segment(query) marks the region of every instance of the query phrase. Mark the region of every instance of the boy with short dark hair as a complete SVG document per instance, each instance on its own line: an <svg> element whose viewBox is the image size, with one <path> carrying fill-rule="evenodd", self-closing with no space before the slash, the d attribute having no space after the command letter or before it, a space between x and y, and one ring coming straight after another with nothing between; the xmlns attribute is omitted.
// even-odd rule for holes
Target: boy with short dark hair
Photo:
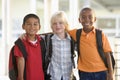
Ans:
<svg viewBox="0 0 120 80"><path fill-rule="evenodd" d="M18 76L17 80L44 80L44 76L42 64L42 54L44 54L40 51L42 51L41 48L42 46L40 45L41 37L37 35L37 33L40 29L41 25L40 27L40 20L38 16L34 14L29 14L25 16L23 20L23 24L22 27L25 31L26 33L26 37L25 41L24 38L22 41L25 46L25 48L27 52L27 56L26 61L24 59L22 53L18 47L19 46L15 45L14 50L14 55L15 55L17 60ZM24 79L25 75L24 77L24 70L26 64L26 79Z"/></svg>
<svg viewBox="0 0 120 80"><path fill-rule="evenodd" d="M94 28L93 24L96 20L95 12L90 8L83 8L80 13L79 16L79 21L82 25L83 26L80 38L80 43L77 45L81 46L79 47L80 53L78 57L78 67L80 80L113 80L113 72L111 60L110 53L112 51L109 43L107 38L103 32L102 33L102 38L103 48L105 55L107 59L108 68L106 67L99 54L97 48L96 38L96 34L95 27ZM77 29L70 31L69 32L71 36L72 36L75 41L77 40L76 37L77 37L76 35Z"/></svg>

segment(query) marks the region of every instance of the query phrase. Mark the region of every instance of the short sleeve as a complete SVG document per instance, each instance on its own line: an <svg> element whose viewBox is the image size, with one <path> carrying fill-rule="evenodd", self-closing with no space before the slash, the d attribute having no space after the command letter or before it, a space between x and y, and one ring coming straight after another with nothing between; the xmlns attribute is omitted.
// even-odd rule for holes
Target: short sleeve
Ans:
<svg viewBox="0 0 120 80"><path fill-rule="evenodd" d="M103 45L103 49L105 53L107 52L111 52L112 50L109 42L107 36L103 33L102 32L102 37Z"/></svg>
<svg viewBox="0 0 120 80"><path fill-rule="evenodd" d="M17 45L15 45L14 50L14 55L18 57L23 57L23 56L20 50Z"/></svg>
<svg viewBox="0 0 120 80"><path fill-rule="evenodd" d="M72 30L68 31L68 32L72 38L76 41L76 33L77 29Z"/></svg>

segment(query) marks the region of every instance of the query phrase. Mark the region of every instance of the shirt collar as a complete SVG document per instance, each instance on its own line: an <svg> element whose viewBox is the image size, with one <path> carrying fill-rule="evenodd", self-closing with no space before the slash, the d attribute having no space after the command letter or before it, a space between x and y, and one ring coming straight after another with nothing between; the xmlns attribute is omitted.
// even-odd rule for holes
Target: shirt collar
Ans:
<svg viewBox="0 0 120 80"><path fill-rule="evenodd" d="M35 36L38 43L41 39L41 37L40 36L36 34ZM26 36L26 41L30 43L31 43L30 38L29 40L28 36Z"/></svg>
<svg viewBox="0 0 120 80"><path fill-rule="evenodd" d="M66 34L66 38L65 39L61 39L56 35L58 34L54 34L51 39L63 40L67 39L71 40L71 38L69 34L68 33L64 33Z"/></svg>
<svg viewBox="0 0 120 80"><path fill-rule="evenodd" d="M95 27L93 25L93 30L88 33L85 33L83 29L82 28L82 33L80 34L85 35L86 35L90 33L95 33Z"/></svg>

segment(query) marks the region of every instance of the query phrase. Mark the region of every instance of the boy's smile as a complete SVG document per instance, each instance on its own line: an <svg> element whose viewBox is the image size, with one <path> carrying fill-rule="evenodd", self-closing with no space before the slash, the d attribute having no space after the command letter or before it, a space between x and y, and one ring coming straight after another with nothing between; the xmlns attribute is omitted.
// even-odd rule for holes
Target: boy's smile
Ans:
<svg viewBox="0 0 120 80"><path fill-rule="evenodd" d="M25 29L26 33L29 35L35 35L38 31L40 29L40 25L39 24L38 19L33 18L29 18L26 22L24 26L23 24L23 29Z"/></svg>
<svg viewBox="0 0 120 80"><path fill-rule="evenodd" d="M79 22L82 24L84 30L88 31L92 29L93 25L96 20L96 18L94 12L90 10L83 10L80 14Z"/></svg>

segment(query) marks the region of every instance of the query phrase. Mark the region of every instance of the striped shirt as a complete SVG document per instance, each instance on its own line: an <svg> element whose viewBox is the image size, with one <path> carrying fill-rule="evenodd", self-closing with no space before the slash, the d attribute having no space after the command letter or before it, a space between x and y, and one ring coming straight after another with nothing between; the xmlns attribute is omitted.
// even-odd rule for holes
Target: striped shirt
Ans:
<svg viewBox="0 0 120 80"><path fill-rule="evenodd" d="M70 80L70 75L72 70L72 66L71 53L71 45L70 41L71 39L69 35L67 33L67 37L65 39L61 39L55 34L51 37L52 41L52 56L51 61L48 68L48 73L50 73L51 77L52 80L61 80L61 76L63 79L64 80Z"/></svg>

